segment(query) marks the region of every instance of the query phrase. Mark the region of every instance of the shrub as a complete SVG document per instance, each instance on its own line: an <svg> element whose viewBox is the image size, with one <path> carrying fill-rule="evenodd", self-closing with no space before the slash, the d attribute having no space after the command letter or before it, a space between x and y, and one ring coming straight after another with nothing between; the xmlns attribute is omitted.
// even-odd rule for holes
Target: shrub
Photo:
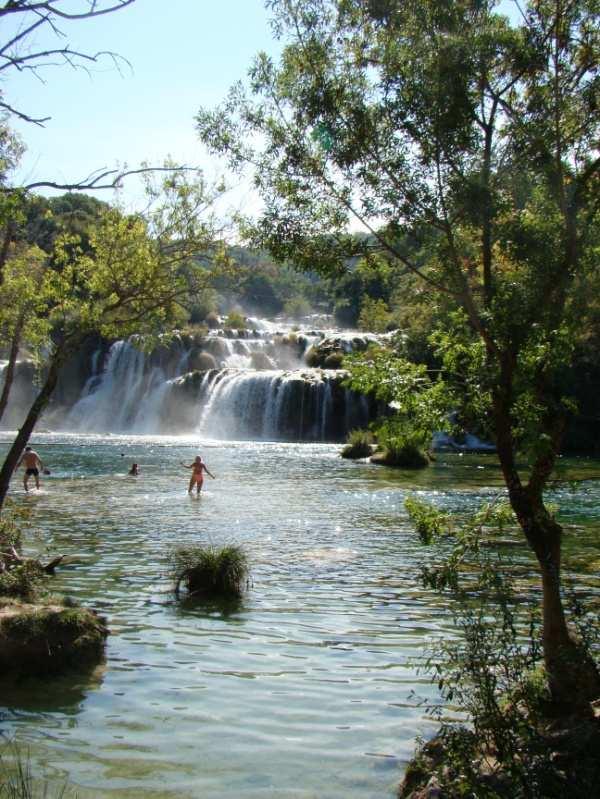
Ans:
<svg viewBox="0 0 600 799"><path fill-rule="evenodd" d="M241 547L236 545L216 546L209 545L184 547L177 549L172 557L172 576L175 582L175 593L179 596L181 585L184 585L189 595L210 598L235 598L241 596L247 583L249 571L247 555Z"/></svg>
<svg viewBox="0 0 600 799"><path fill-rule="evenodd" d="M357 429L352 431L348 434L346 444L341 452L341 457L349 459L358 459L370 456L372 452L373 436L369 431Z"/></svg>
<svg viewBox="0 0 600 799"><path fill-rule="evenodd" d="M236 311L230 311L223 323L224 328L228 329L241 330L245 330L247 327L247 322L245 317L240 313Z"/></svg>
<svg viewBox="0 0 600 799"><path fill-rule="evenodd" d="M12 597L27 600L32 600L38 597L43 585L44 580L47 576L39 565L34 561L28 560L0 574L0 596Z"/></svg>
<svg viewBox="0 0 600 799"><path fill-rule="evenodd" d="M289 319L298 320L309 315L312 309L310 303L303 296L296 296L289 299L284 303L283 314Z"/></svg>
<svg viewBox="0 0 600 799"><path fill-rule="evenodd" d="M379 450L373 458L373 462L384 465L405 468L422 468L428 465L430 460L425 449L428 443L428 435L418 430L412 429L406 422L395 419L389 419L379 426L376 432Z"/></svg>
<svg viewBox="0 0 600 799"><path fill-rule="evenodd" d="M426 665L445 702L434 710L444 719L449 704L467 719L469 728L445 720L436 738L421 749L407 773L398 797L421 797L427 784L434 785L441 795L450 799L461 797L536 799L577 799L583 796L595 796L600 779L600 730L595 719L552 704L541 646L541 620L535 597L524 599L522 584L515 593L513 582L520 578L513 562L493 546L496 533L517 522L506 504L497 499L454 524L451 516L414 498L406 501L406 507L423 543L443 543L443 554L438 565L421 568L425 587L451 592L456 601L454 615L458 636L446 637L433 645ZM587 658L599 653L600 629L596 615L585 612L577 598L572 596L570 617Z"/></svg>

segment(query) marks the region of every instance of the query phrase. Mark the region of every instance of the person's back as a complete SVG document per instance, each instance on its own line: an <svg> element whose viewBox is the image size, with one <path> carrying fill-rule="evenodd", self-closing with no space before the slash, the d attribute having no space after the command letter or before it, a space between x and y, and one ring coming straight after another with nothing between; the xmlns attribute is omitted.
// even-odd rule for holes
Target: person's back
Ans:
<svg viewBox="0 0 600 799"><path fill-rule="evenodd" d="M39 480L39 473L42 468L42 463L40 457L37 452L30 447L26 447L18 466L25 464L25 474L23 480L25 490L29 491L28 484L29 477L33 476L35 481L36 486L39 490L40 485Z"/></svg>

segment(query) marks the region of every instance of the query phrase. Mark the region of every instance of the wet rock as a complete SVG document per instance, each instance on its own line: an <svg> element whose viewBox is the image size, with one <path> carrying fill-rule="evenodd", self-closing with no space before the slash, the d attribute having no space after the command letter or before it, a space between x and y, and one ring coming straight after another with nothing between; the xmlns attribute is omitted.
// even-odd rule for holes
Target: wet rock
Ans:
<svg viewBox="0 0 600 799"><path fill-rule="evenodd" d="M203 351L198 348L193 348L190 353L188 361L190 369L196 371L204 371L217 368L217 363L215 357L208 352Z"/></svg>

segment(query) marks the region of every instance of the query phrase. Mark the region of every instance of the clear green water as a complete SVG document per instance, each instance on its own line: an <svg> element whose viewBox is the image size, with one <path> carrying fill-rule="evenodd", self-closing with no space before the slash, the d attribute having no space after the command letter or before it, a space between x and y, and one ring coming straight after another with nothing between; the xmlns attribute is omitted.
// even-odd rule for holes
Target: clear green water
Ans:
<svg viewBox="0 0 600 799"><path fill-rule="evenodd" d="M217 480L207 480L201 500L186 496L188 473L177 464L197 454L197 442L188 438L93 437L40 435L33 442L52 472L39 493L23 494L20 475L14 479L12 497L32 509L29 548L39 552L66 553L70 558L54 581L56 589L98 609L110 620L106 663L91 676L27 682L0 697L2 733L28 744L35 772L71 781L80 797L219 797L319 799L392 797L419 734L428 735L436 729L418 700L435 698L426 677L418 672L418 660L434 638L452 634L452 604L420 587L418 567L429 554L418 545L402 506L409 491L449 507L467 509L500 490L500 474L492 458L446 456L425 472L409 474L339 459L339 447L329 445L208 442L200 450ZM181 543L240 542L247 547L252 565L252 588L239 607L180 606L173 601L167 571L168 550ZM585 585L595 592L600 586L590 563L600 558L600 482L596 463L570 464L572 476L592 478L577 490L565 485L555 492L567 524L567 571L574 574L585 564ZM141 464L141 477L125 476L133 460Z"/></svg>

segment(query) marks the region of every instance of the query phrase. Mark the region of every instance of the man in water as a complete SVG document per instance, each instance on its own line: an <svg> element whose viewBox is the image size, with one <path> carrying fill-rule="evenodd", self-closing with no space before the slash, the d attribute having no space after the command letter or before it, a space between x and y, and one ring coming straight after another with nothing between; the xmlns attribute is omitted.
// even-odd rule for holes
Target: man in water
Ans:
<svg viewBox="0 0 600 799"><path fill-rule="evenodd" d="M206 465L202 460L200 456L196 456L192 464L188 465L181 462L181 465L188 469L192 469L192 473L189 484L188 493L191 493L195 484L196 485L197 495L199 495L203 484L203 472L206 472L212 479L216 479L208 469Z"/></svg>
<svg viewBox="0 0 600 799"><path fill-rule="evenodd" d="M18 469L23 463L25 466L25 472L23 480L23 484L26 491L28 491L28 481L31 476L34 476L36 488L39 489L40 485L39 478L40 471L43 470L43 465L39 456L31 447L27 446L17 466Z"/></svg>

